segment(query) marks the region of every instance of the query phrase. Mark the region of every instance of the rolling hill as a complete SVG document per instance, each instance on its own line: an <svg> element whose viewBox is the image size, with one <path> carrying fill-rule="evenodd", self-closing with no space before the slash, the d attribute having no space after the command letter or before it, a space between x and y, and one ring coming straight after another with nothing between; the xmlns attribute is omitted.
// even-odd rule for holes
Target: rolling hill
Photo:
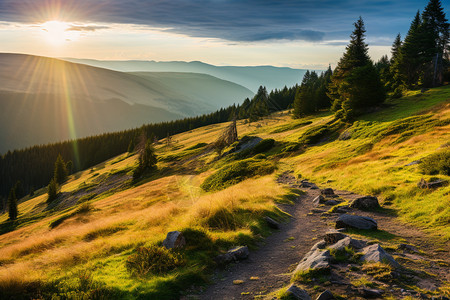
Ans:
<svg viewBox="0 0 450 300"><path fill-rule="evenodd" d="M286 298L279 295L293 282L315 298L326 289L341 299L368 299L361 295L362 289L376 289L387 299L411 299L420 293L422 298L449 296L450 238L450 184L425 189L416 184L422 179L450 181L450 175L425 172L427 158L449 151L450 127L450 85L423 91L410 91L405 97L389 100L384 108L359 117L355 123L333 128L333 114L326 112L294 120L285 112L279 112L266 119L255 122L237 121L238 137L251 136L274 142L271 146L219 156L210 146L230 123L215 124L173 136L172 144L160 143L154 146L158 157L157 168L138 180L131 180L138 157L138 153L126 153L69 177L56 201L47 202L46 187L20 200L18 220L8 221L8 212L0 215L0 293L7 299L53 298L118 299L223 299ZM378 229L348 229L343 233L354 239L365 239L369 245L378 244L403 267L394 270L383 260L377 263L361 262L362 254L349 245L342 249L315 249L329 252L332 268L305 276L292 270L344 213L374 218L378 223ZM235 264L213 276L218 264L216 257L232 247L249 245L250 260ZM180 230L187 240L184 248L167 250L161 246L167 232ZM351 208L351 201L359 195L375 195L381 207L369 211ZM313 202L331 188L338 194L323 204ZM315 142L304 142L319 132L326 125L329 129ZM269 228L267 217L278 222L279 230ZM206 190L205 183L213 181L218 188ZM216 284L205 291L204 285L215 280ZM265 243L257 243L270 234Z"/></svg>
<svg viewBox="0 0 450 300"><path fill-rule="evenodd" d="M0 54L0 100L3 109L0 113L0 153L13 149L74 138L137 127L145 123L155 123L208 113L242 101L253 94L250 90L231 82L219 79L209 75L188 73L126 73L63 61L57 59L17 54Z"/></svg>
<svg viewBox="0 0 450 300"><path fill-rule="evenodd" d="M266 86L267 90L280 89L286 86L290 87L301 82L306 70L282 67L264 66L216 66L197 61L187 62L174 61L170 62L144 61L109 61L85 59L64 58L65 60L124 72L190 72L208 74L212 76L233 82L246 87L255 93L261 85Z"/></svg>

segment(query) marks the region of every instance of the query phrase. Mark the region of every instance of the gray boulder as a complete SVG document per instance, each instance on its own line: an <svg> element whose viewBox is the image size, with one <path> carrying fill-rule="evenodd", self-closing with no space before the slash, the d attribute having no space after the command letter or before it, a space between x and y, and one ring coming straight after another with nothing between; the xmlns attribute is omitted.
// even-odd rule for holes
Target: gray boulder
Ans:
<svg viewBox="0 0 450 300"><path fill-rule="evenodd" d="M304 290L300 288L293 284L291 284L286 291L286 295L291 297L292 298L300 300L311 300L311 298L307 292L307 291Z"/></svg>
<svg viewBox="0 0 450 300"><path fill-rule="evenodd" d="M333 295L329 290L326 290L317 297L316 300L334 300L336 299Z"/></svg>
<svg viewBox="0 0 450 300"><path fill-rule="evenodd" d="M336 221L336 228L353 228L367 230L372 230L377 229L377 222L371 218L369 217L344 214L340 215Z"/></svg>
<svg viewBox="0 0 450 300"><path fill-rule="evenodd" d="M348 236L336 230L332 230L325 233L324 240L327 245L330 245L334 244L338 241Z"/></svg>
<svg viewBox="0 0 450 300"><path fill-rule="evenodd" d="M317 249L325 249L327 244L326 243L324 240L322 240L318 242L314 245L313 246L310 251L311 253L311 251L315 251Z"/></svg>
<svg viewBox="0 0 450 300"><path fill-rule="evenodd" d="M363 196L365 197L361 197L354 200L350 203L350 207L353 208L364 210L370 210L378 208L380 208L380 206L377 197L371 196Z"/></svg>
<svg viewBox="0 0 450 300"><path fill-rule="evenodd" d="M426 189L433 189L445 186L448 184L448 181L440 179L437 179L433 181L428 182L422 178L418 183L417 185L419 188Z"/></svg>
<svg viewBox="0 0 450 300"><path fill-rule="evenodd" d="M378 244L373 244L362 249L362 253L364 254L361 258L362 261L371 262L375 262L375 263L379 262L386 263L390 265L395 268L399 268L401 267L399 263L395 261L395 259L389 254Z"/></svg>
<svg viewBox="0 0 450 300"><path fill-rule="evenodd" d="M181 232L177 231L172 231L167 234L166 238L163 242L163 246L167 248L167 249L178 248L183 248L186 244L185 238L184 237Z"/></svg>
<svg viewBox="0 0 450 300"><path fill-rule="evenodd" d="M330 252L327 250L316 249L316 250L308 252L302 260L297 266L294 272L312 270L325 270L330 268L330 266L329 262L331 258Z"/></svg>
<svg viewBox="0 0 450 300"><path fill-rule="evenodd" d="M351 247L354 249L361 249L367 246L367 244L365 241L354 239L349 237L345 237L329 247L331 249L342 250L346 247Z"/></svg>

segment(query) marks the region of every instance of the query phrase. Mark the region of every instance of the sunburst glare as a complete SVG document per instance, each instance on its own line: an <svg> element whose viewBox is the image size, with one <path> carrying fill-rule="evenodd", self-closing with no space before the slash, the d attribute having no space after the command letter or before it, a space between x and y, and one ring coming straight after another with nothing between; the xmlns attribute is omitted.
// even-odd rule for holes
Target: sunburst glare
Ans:
<svg viewBox="0 0 450 300"><path fill-rule="evenodd" d="M74 31L70 30L71 24L61 21L53 20L45 22L41 26L43 31L43 35L46 41L51 45L58 46L62 45L66 42L72 41L77 39L80 35L79 31Z"/></svg>

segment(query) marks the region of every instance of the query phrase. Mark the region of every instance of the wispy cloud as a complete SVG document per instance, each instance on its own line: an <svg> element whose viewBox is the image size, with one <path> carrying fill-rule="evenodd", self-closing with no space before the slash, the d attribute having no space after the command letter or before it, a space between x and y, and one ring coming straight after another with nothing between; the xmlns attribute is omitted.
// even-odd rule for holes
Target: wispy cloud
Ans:
<svg viewBox="0 0 450 300"><path fill-rule="evenodd" d="M407 0L403 1L393 0L345 0L341 1L329 0L280 0L274 1L260 0L66 0L0 0L0 21L27 22L44 22L50 19L59 19L72 22L139 24L196 37L218 38L234 42L249 42L271 40L299 40L314 42L347 39L353 23L361 14L367 23L377 24L367 31L376 36L396 35L393 31L405 31L416 10L422 8L426 3L421 0ZM73 30L97 30L102 28L85 26L73 28ZM398 26L400 19L402 24L400 29Z"/></svg>
<svg viewBox="0 0 450 300"><path fill-rule="evenodd" d="M73 25L66 29L66 31L79 31L84 32L88 31L89 32L93 32L97 30L105 29L109 29L111 27L106 26L92 25Z"/></svg>

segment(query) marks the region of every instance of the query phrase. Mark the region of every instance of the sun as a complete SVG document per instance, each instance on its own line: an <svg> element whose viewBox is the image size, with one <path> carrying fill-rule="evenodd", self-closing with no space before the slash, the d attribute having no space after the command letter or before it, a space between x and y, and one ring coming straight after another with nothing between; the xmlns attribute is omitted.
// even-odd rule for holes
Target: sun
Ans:
<svg viewBox="0 0 450 300"><path fill-rule="evenodd" d="M53 21L48 21L42 24L41 27L43 31L43 35L46 41L52 45L56 46L60 46L67 42L72 41L78 38L79 34L77 31L70 30L71 26L70 24L62 21L52 20Z"/></svg>

